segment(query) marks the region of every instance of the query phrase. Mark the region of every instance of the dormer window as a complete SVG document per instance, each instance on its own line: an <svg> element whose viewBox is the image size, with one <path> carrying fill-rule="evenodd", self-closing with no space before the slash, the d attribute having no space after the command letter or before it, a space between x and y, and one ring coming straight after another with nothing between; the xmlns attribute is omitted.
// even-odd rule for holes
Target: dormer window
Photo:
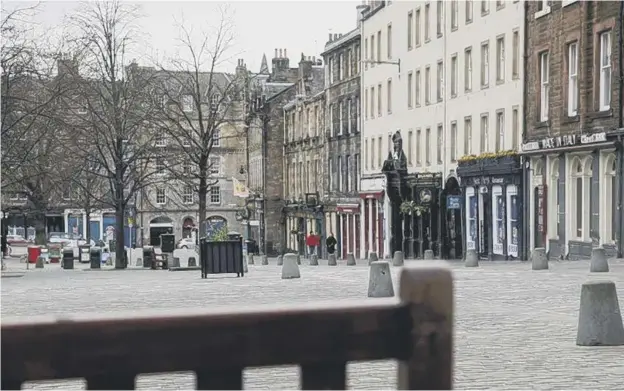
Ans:
<svg viewBox="0 0 624 391"><path fill-rule="evenodd" d="M211 99L211 107L214 111L215 110L218 108L219 104L221 98L219 94L214 94Z"/></svg>
<svg viewBox="0 0 624 391"><path fill-rule="evenodd" d="M182 108L183 112L192 112L193 110L193 99L191 95L183 95L182 98Z"/></svg>

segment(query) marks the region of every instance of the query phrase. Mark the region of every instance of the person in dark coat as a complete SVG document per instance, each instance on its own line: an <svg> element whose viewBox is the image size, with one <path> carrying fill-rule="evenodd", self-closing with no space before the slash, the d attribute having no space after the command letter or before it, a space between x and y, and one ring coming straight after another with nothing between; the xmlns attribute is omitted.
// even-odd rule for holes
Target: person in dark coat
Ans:
<svg viewBox="0 0 624 391"><path fill-rule="evenodd" d="M330 232L329 236L327 237L326 242L327 252L330 254L334 254L335 250L335 247L337 243L337 241L334 236L333 233Z"/></svg>

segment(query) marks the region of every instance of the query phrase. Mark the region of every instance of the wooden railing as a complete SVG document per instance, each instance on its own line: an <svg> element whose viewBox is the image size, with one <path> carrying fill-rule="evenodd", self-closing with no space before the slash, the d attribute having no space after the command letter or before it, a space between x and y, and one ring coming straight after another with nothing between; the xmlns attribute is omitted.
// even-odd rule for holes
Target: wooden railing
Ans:
<svg viewBox="0 0 624 391"><path fill-rule="evenodd" d="M2 389L19 389L24 382L54 379L85 378L89 389L125 390L135 388L135 379L138 374L182 371L195 371L197 389L243 389L243 368L250 367L297 364L301 366L301 389L346 389L346 364L351 361L399 359L398 384L400 389L452 389L453 290L451 272L442 266L428 266L401 270L399 299L370 299L361 304L347 304L328 306L310 306L270 307L234 312L168 313L156 316L150 315L52 318L23 321L3 319L1 330L1 383Z"/></svg>

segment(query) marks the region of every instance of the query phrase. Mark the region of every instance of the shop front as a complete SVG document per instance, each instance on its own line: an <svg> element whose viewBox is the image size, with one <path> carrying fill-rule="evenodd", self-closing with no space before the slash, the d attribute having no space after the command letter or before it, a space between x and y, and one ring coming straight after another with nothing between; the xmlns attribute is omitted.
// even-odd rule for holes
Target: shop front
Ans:
<svg viewBox="0 0 624 391"><path fill-rule="evenodd" d="M357 204L336 204L336 225L338 228L336 233L338 242L339 257L346 260L347 254L353 253L356 258L360 258L360 206Z"/></svg>
<svg viewBox="0 0 624 391"><path fill-rule="evenodd" d="M293 200L288 201L284 209L285 215L287 237L286 252L294 252L303 255L307 254L306 244L306 239L310 232L320 236L320 248L322 257L326 257L326 252L324 244L327 236L325 228L326 221L324 207L319 201L319 197L318 193L306 193L305 199Z"/></svg>
<svg viewBox="0 0 624 391"><path fill-rule="evenodd" d="M494 260L511 260L521 258L522 234L522 169L519 156L514 152L509 151L496 154L487 153L481 156L459 159L457 173L460 178L464 196L463 232L465 232L465 250L475 250L481 259Z"/></svg>
<svg viewBox="0 0 624 391"><path fill-rule="evenodd" d="M525 179L528 184L525 194L526 218L529 233L526 242L528 252L538 247L545 248L550 259L588 259L594 247L602 246L610 257L617 256L618 231L622 224L622 212L615 206L619 203L617 187L622 185L618 179L617 170L618 156L622 153L615 137L602 132L546 138L523 144L521 154L525 157L524 170Z"/></svg>
<svg viewBox="0 0 624 391"><path fill-rule="evenodd" d="M360 231L360 249L359 254L364 259L368 259L370 252L376 252L382 259L384 252L384 191L360 192L361 204L360 209L363 223L363 227Z"/></svg>

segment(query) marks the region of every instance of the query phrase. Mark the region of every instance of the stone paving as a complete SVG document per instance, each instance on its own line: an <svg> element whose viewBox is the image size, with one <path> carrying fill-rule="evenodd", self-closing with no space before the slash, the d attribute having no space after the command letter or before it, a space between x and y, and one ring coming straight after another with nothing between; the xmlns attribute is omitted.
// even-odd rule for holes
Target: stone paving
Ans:
<svg viewBox="0 0 624 391"><path fill-rule="evenodd" d="M615 281L621 304L624 300L624 260L611 260L609 273L590 274L588 261L551 262L548 271L531 271L530 263L510 262L482 262L479 268L464 268L461 263L451 263L454 272L456 298L455 389L621 389L624 373L624 347L577 347L575 343L581 283L589 280L604 279ZM302 279L280 280L280 269L273 258L269 266L250 266L250 272L244 279L215 276L203 281L198 272L134 271L85 272L80 269L65 272L56 265L46 265L46 269L30 270L21 278L2 279L2 316L99 312L164 308L252 305L271 303L296 303L342 299L375 300L367 298L368 268L364 262L348 268L342 260L337 267L328 267L325 260L317 267L301 265ZM396 362L350 363L348 371L349 387L359 389L396 389ZM252 368L245 371L245 387L251 389L292 389L298 387L298 367ZM195 387L193 375L189 373L142 375L137 378L138 389L187 389ZM84 389L84 382L80 380L58 382L46 382L24 385L28 389ZM8 261L9 270L23 270L24 264ZM396 289L398 268L392 268Z"/></svg>

